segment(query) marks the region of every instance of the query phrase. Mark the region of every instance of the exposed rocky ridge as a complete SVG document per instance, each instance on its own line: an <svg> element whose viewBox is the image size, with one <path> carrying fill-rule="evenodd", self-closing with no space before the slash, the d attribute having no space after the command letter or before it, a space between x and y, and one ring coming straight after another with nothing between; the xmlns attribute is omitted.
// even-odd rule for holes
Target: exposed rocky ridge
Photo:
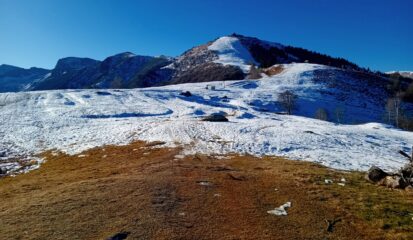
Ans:
<svg viewBox="0 0 413 240"><path fill-rule="evenodd" d="M32 90L65 89L68 88L74 89L79 88L120 88L143 87L154 85L147 82L154 78L152 72L153 68L158 69L169 63L169 60L163 57L138 56L128 52L115 55L107 58L102 62L90 59L82 59L70 58L68 62L66 59L60 60L57 64L50 77L32 87ZM81 62L85 64L78 64Z"/></svg>

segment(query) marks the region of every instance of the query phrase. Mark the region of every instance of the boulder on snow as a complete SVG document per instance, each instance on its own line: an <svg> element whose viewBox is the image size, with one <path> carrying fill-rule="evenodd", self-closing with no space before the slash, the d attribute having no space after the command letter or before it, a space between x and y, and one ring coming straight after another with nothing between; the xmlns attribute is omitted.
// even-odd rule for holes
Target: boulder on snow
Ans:
<svg viewBox="0 0 413 240"><path fill-rule="evenodd" d="M183 91L185 92L181 92L180 95L187 97L188 97L192 96L191 92L187 91Z"/></svg>
<svg viewBox="0 0 413 240"><path fill-rule="evenodd" d="M218 122L226 122L230 121L225 117L225 115L221 113L216 113L212 114L203 118L203 121Z"/></svg>
<svg viewBox="0 0 413 240"><path fill-rule="evenodd" d="M388 176L389 176L389 174L385 172L381 169L375 166L372 166L368 171L366 177L369 180L375 183L376 183Z"/></svg>

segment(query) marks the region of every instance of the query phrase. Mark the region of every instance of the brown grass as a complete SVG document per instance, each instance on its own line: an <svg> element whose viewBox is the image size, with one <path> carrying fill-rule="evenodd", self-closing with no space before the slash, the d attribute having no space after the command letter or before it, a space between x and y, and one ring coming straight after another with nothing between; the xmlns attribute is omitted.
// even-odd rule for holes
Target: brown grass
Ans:
<svg viewBox="0 0 413 240"><path fill-rule="evenodd" d="M104 239L122 231L130 232L129 239L412 239L413 223L409 214L413 212L412 196L407 193L374 186L365 182L361 173L348 173L330 170L315 164L272 157L257 158L249 156L229 156L225 159L209 156L187 156L183 158L175 158L181 149L158 148L138 142L125 146L110 146L95 149L82 153L85 157L45 154L48 160L40 169L26 174L0 180L0 239ZM281 217L267 214L267 211L279 206L287 201L292 201L292 207L288 209L289 215ZM346 186L326 185L323 180L327 178L337 181L343 177L347 178ZM335 226L333 232L328 232L326 220L341 219Z"/></svg>
<svg viewBox="0 0 413 240"><path fill-rule="evenodd" d="M263 70L264 73L269 76L273 76L281 73L284 69L282 65L276 65L278 66L274 66L264 69Z"/></svg>

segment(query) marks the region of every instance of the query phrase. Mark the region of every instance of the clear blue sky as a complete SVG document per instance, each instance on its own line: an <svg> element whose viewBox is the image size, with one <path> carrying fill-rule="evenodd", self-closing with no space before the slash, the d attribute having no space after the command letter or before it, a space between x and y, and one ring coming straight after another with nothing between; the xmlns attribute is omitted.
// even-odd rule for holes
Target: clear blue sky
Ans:
<svg viewBox="0 0 413 240"><path fill-rule="evenodd" d="M110 55L126 51L144 55L164 55L175 56L193 46L201 44L220 36L230 34L234 32L284 44L302 47L335 56L345 58L362 66L384 71L391 70L413 70L413 0L284 0L280 1L250 0L175 0L171 1L149 0L143 1L107 0L0 0L0 64L5 63L25 67L37 66L51 69L59 58L70 56L90 57L101 60Z"/></svg>

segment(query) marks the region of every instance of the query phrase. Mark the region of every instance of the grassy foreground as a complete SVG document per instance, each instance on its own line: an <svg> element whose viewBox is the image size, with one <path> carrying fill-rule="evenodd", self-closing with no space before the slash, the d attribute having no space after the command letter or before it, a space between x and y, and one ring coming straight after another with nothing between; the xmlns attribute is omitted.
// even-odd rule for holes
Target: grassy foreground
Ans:
<svg viewBox="0 0 413 240"><path fill-rule="evenodd" d="M273 157L258 158L250 156L181 156L177 148L156 148L149 144L137 142L126 146L108 146L91 150L75 156L46 153L47 162L39 169L16 177L8 177L0 180L0 239L105 239L119 232L129 232L128 239L358 239L413 239L413 193L374 186L364 180L362 173L335 171L316 164ZM266 213L288 201L293 202L287 216L277 216ZM337 185L341 178L346 178L345 186ZM338 221L329 230L327 222ZM325 179L332 179L334 184L325 184Z"/></svg>

